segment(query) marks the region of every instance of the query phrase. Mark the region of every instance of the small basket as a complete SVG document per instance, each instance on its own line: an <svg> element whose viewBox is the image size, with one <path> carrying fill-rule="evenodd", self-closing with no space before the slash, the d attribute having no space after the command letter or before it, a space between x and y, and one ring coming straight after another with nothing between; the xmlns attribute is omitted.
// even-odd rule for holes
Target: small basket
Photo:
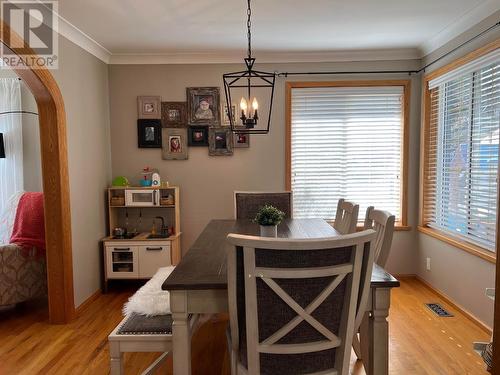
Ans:
<svg viewBox="0 0 500 375"><path fill-rule="evenodd" d="M111 197L111 198L110 202L111 206L124 206L125 204L125 199L124 197L120 197L114 196L116 197Z"/></svg>
<svg viewBox="0 0 500 375"><path fill-rule="evenodd" d="M174 201L173 198L169 197L165 198L160 198L160 205L164 206L173 205L174 205Z"/></svg>

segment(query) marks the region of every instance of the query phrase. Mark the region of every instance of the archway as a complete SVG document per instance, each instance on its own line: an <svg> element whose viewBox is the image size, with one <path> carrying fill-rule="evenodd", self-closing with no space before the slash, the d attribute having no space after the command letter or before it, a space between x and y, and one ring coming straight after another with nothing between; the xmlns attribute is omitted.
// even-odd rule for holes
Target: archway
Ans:
<svg viewBox="0 0 500 375"><path fill-rule="evenodd" d="M66 133L66 118L63 98L55 79L47 69L18 69L11 67L30 89L37 103L39 118L42 169L45 212L45 220L48 296L49 318L51 323L66 323L72 319L75 313L73 288L71 225ZM35 57L35 53L28 47L18 48L13 46L25 45L23 39L11 30L7 24L0 20L2 33L0 37L0 41L13 52L18 55L29 55Z"/></svg>

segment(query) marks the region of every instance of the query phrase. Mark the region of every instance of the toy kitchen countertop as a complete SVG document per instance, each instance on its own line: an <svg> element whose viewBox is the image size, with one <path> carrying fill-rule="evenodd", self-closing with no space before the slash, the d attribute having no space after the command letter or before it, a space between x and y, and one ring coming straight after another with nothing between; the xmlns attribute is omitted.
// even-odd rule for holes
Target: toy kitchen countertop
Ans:
<svg viewBox="0 0 500 375"><path fill-rule="evenodd" d="M126 236L122 237L108 236L102 239L102 241L111 242L118 242L141 241L172 241L180 237L181 233L173 234L167 237L161 235L155 234L148 232L141 232L143 233L138 233L134 236L130 238Z"/></svg>

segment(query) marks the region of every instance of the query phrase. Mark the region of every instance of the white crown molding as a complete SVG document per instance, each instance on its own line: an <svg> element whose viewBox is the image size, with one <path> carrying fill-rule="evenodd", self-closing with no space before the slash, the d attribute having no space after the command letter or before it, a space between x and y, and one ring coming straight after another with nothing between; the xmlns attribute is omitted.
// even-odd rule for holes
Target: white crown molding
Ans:
<svg viewBox="0 0 500 375"><path fill-rule="evenodd" d="M472 27L478 24L486 18L499 10L500 10L500 0L487 0L471 9L456 20L448 25L441 31L438 34L422 43L419 48L420 52L420 57L426 56L441 47Z"/></svg>
<svg viewBox="0 0 500 375"><path fill-rule="evenodd" d="M366 61L399 60L405 60L420 59L419 50L411 48L409 49L365 50L349 51L315 52L255 52L255 56L259 63L290 63L313 62L343 62ZM239 51L235 52L207 52L193 53L189 52L181 53L147 54L112 54L109 63L118 65L123 64L192 64L241 63L244 56L244 52Z"/></svg>
<svg viewBox="0 0 500 375"><path fill-rule="evenodd" d="M62 36L69 40L83 49L93 55L107 64L109 65L112 53L78 28L65 19L59 15L59 28L58 33Z"/></svg>
<svg viewBox="0 0 500 375"><path fill-rule="evenodd" d="M67 20L58 13L54 12L54 14L58 19L58 34L64 37L107 64L109 64L111 52L104 47L80 29ZM40 4L44 5L42 1L36 0Z"/></svg>

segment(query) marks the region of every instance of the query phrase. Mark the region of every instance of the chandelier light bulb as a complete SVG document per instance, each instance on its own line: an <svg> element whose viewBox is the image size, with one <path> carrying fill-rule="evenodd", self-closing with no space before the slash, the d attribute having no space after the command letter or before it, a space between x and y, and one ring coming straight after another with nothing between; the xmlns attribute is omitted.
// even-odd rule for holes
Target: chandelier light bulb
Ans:
<svg viewBox="0 0 500 375"><path fill-rule="evenodd" d="M246 115L247 107L248 107L246 99L243 97L242 96L240 103L240 108L242 112Z"/></svg>
<svg viewBox="0 0 500 375"><path fill-rule="evenodd" d="M253 111L258 110L258 102L255 96L252 102L252 109L255 110Z"/></svg>

